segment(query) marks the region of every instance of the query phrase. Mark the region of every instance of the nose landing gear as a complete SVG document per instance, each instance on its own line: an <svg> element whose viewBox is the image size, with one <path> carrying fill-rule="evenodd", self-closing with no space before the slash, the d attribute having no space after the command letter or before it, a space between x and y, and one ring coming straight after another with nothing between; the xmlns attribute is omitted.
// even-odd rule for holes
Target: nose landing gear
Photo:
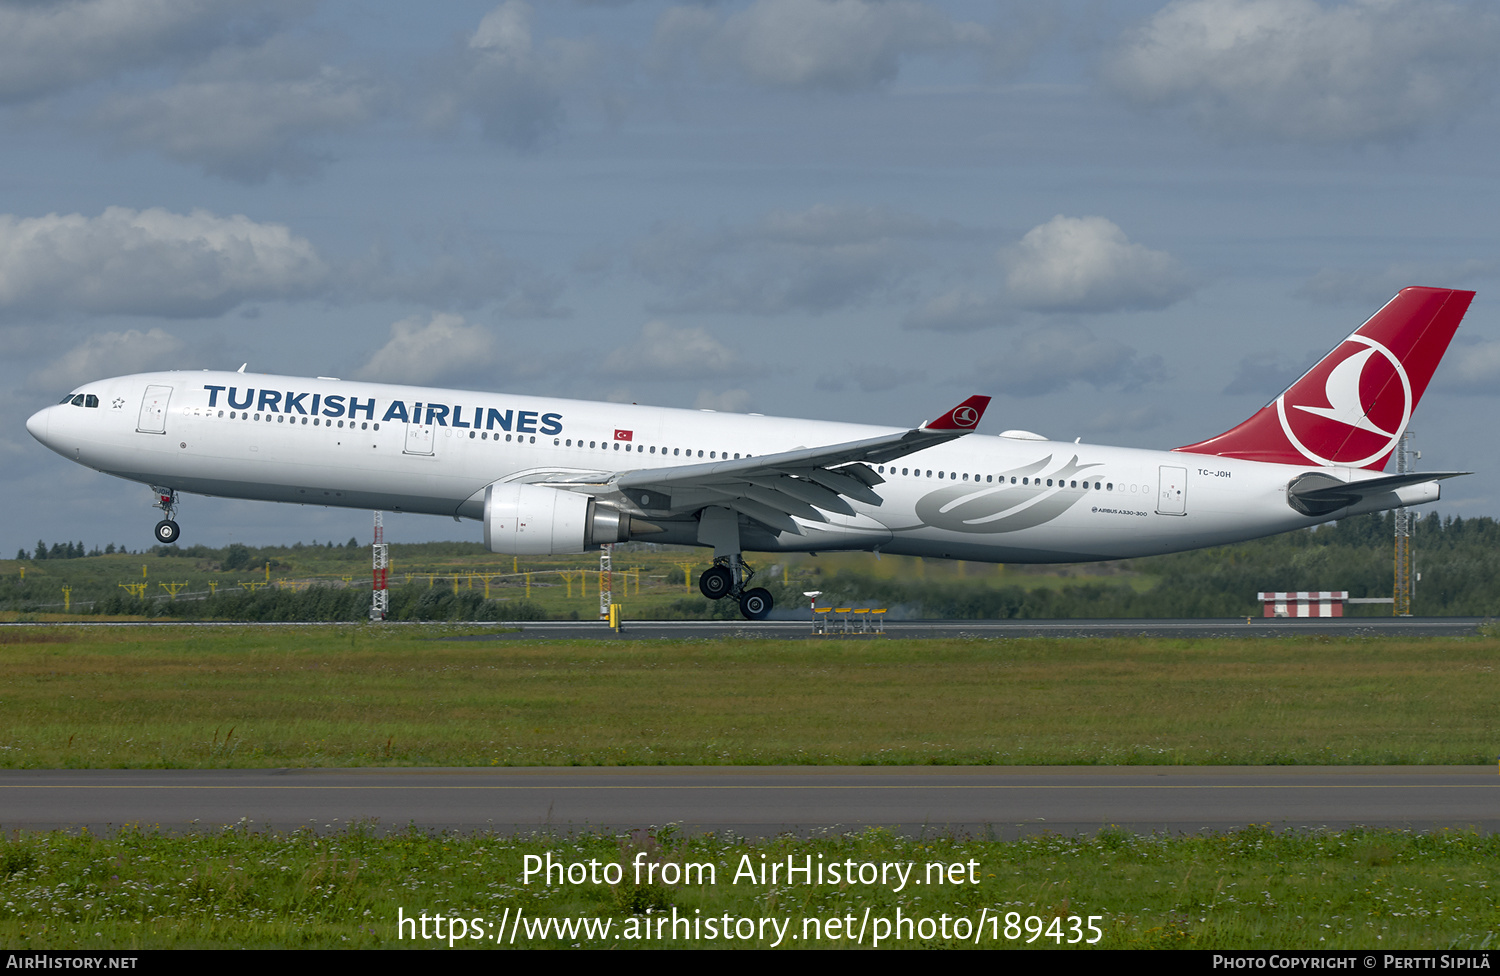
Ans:
<svg viewBox="0 0 1500 976"><path fill-rule="evenodd" d="M173 517L175 513L177 501L177 494L175 490L153 486L152 490L156 493L158 500L154 506L162 510L165 518L157 523L154 529L154 536L159 544L170 545L176 542L180 536L180 527Z"/></svg>

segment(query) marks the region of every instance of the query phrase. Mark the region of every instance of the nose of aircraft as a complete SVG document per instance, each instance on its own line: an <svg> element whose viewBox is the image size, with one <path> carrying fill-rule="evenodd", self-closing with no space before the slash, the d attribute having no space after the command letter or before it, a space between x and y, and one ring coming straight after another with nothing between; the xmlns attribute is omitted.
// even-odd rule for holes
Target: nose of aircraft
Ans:
<svg viewBox="0 0 1500 976"><path fill-rule="evenodd" d="M26 425L28 430L39 442L46 443L49 417L52 408L48 407L33 414L27 421Z"/></svg>

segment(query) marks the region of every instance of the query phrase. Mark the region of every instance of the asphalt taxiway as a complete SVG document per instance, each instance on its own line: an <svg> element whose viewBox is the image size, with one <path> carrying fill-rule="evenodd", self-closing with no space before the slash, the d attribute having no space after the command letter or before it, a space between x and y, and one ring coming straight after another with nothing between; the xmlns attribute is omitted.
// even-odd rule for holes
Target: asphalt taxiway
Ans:
<svg viewBox="0 0 1500 976"><path fill-rule="evenodd" d="M1221 832L1258 824L1277 829L1341 829L1356 825L1417 830L1452 829L1500 830L1500 771L1495 767L644 767L610 768L179 770L0 770L0 829L112 831L128 824L171 832L239 826L254 829L336 831L359 821L382 831L406 829L532 833L617 832L672 823L689 832L727 832L748 837L821 834L882 826L909 835L949 834L1006 838L1039 833L1079 834L1112 825L1140 832L1194 833Z"/></svg>

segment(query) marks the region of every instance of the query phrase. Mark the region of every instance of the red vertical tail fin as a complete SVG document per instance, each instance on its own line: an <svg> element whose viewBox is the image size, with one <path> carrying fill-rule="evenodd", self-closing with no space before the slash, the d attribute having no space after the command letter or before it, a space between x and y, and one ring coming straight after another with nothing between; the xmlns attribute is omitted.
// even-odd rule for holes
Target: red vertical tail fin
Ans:
<svg viewBox="0 0 1500 976"><path fill-rule="evenodd" d="M1279 463L1333 465L1383 470L1473 297L1474 292L1408 286L1272 402L1235 428L1202 442L1180 447L1177 451Z"/></svg>

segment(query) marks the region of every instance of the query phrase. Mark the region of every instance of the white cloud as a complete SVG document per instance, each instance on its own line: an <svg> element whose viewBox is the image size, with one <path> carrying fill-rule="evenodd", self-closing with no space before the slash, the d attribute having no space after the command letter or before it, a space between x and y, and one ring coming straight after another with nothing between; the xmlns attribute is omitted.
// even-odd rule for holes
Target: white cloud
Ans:
<svg viewBox="0 0 1500 976"><path fill-rule="evenodd" d="M1149 22L1127 33L1102 68L1105 78L1115 89L1142 106L1183 105L1203 124L1233 138L1251 135L1317 143L1331 143L1400 137L1448 119L1491 92L1500 53L1500 16L1491 4L1442 2L1438 0L1361 0L1328 5L1308 0L1179 0L1159 10Z"/></svg>
<svg viewBox="0 0 1500 976"><path fill-rule="evenodd" d="M944 52L967 49L989 52L996 47L989 30L975 23L955 22L939 8L910 0L756 0L751 5L724 18L700 6L680 6L667 10L658 21L655 43L661 57L692 51L710 73L730 65L754 82L772 87L799 89L859 90L890 82L897 76L902 58L921 52Z"/></svg>
<svg viewBox="0 0 1500 976"><path fill-rule="evenodd" d="M390 330L391 339L373 354L354 374L359 379L423 384L451 378L472 375L494 362L496 353L496 339L487 329L466 324L464 317L439 312L424 320L423 316L414 316L392 323Z"/></svg>
<svg viewBox="0 0 1500 976"><path fill-rule="evenodd" d="M1102 217L1073 218L1060 215L1028 232L1018 244L1000 256L1007 269L1007 285L1011 298L1020 305L1038 310L1092 312L1164 308L1185 296L1190 291L1186 274L1169 254L1130 242L1120 227Z"/></svg>
<svg viewBox="0 0 1500 976"><path fill-rule="evenodd" d="M717 340L702 328L675 328L662 321L651 321L644 325L637 340L606 355L598 370L601 374L650 379L690 379L705 376L723 375L743 368L737 353Z"/></svg>
<svg viewBox="0 0 1500 976"><path fill-rule="evenodd" d="M53 314L69 311L185 317L216 316L245 301L303 298L324 288L329 270L308 240L293 235L285 225L255 222L242 215L220 217L201 209L181 215L158 208L139 211L112 206L95 218L76 214L26 218L0 214L0 310Z"/></svg>
<svg viewBox="0 0 1500 976"><path fill-rule="evenodd" d="M124 70L144 67L187 54L192 43L201 43L225 18L225 5L198 0L65 0L45 3L8 2L0 5L0 101L16 101L53 94L69 87L105 78Z"/></svg>
<svg viewBox="0 0 1500 976"><path fill-rule="evenodd" d="M249 183L262 182L275 171L294 178L314 174L324 161L303 143L360 125L373 116L379 95L373 84L344 71L317 63L295 51L285 38L276 38L252 49L226 48L216 51L169 87L144 93L120 94L106 100L95 116L129 148L151 148L181 162L200 166L210 174Z"/></svg>
<svg viewBox="0 0 1500 976"><path fill-rule="evenodd" d="M27 385L34 389L65 391L85 382L106 377L182 366L179 355L184 347L182 341L158 327L147 331L131 330L92 335L50 364L30 375Z"/></svg>

